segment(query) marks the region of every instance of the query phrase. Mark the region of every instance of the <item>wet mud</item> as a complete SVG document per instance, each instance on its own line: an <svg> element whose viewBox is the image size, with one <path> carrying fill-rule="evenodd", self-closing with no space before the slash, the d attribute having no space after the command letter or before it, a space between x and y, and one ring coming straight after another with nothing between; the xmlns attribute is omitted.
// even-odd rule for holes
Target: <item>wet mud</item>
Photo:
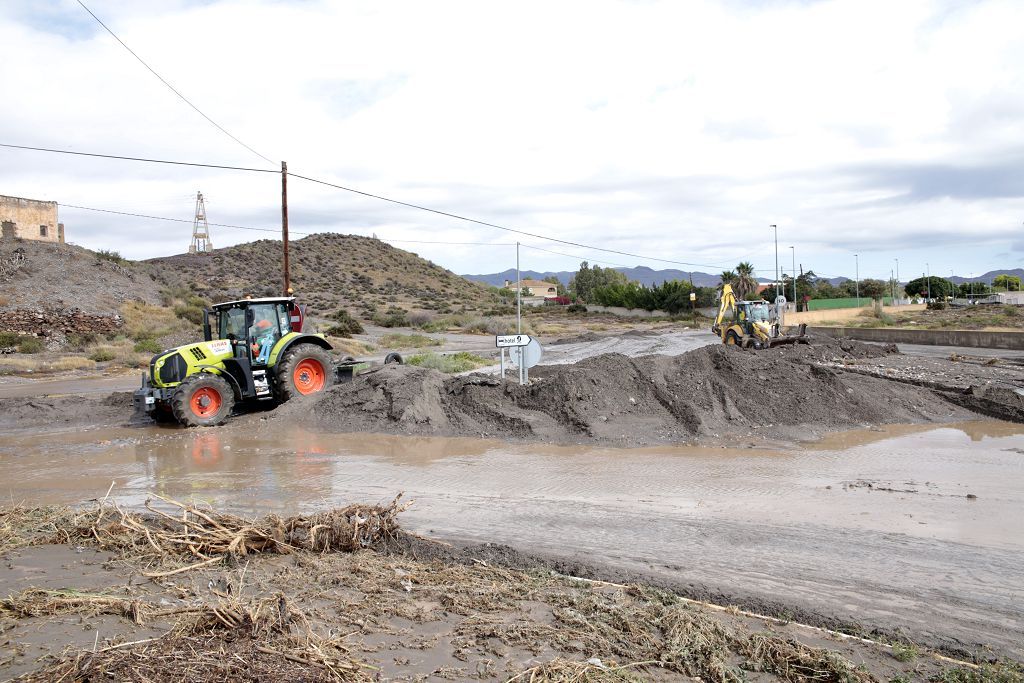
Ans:
<svg viewBox="0 0 1024 683"><path fill-rule="evenodd" d="M312 432L265 421L259 428L192 430L147 428L11 435L0 444L0 477L15 484L5 495L15 501L76 504L87 498L102 498L113 482L112 498L136 509L155 491L178 499L203 501L244 514L287 513L364 500L387 501L399 490L416 503L403 514L403 526L418 535L453 542L483 557L521 567L537 566L624 583L642 579L690 597L743 605L753 610L827 626L902 634L946 651L975 652L987 645L1000 654L1024 658L1017 635L1024 618L1024 574L1019 561L1024 552L1017 519L1024 494L1018 484L1024 446L1024 427L986 420L945 426L905 425L838 433L799 449L665 447L622 449L586 446L515 445L493 440Z"/></svg>

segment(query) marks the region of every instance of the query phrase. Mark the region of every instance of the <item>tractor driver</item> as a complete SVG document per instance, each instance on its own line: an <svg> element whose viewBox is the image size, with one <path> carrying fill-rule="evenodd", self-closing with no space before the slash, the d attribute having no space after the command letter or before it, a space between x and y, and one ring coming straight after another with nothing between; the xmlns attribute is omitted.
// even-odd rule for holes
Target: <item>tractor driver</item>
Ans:
<svg viewBox="0 0 1024 683"><path fill-rule="evenodd" d="M276 340L274 332L274 325L268 320L262 319L256 322L251 329L253 341L251 348L255 364L265 364L269 359L270 353Z"/></svg>

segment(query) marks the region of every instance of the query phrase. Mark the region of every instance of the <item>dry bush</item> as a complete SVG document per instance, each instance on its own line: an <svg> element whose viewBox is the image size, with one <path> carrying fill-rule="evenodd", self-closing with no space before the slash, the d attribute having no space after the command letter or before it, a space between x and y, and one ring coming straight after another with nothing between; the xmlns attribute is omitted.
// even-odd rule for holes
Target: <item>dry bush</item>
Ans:
<svg viewBox="0 0 1024 683"><path fill-rule="evenodd" d="M49 373L88 369L95 368L95 362L89 359L78 356L68 356L49 360L39 359L32 357L17 357L6 355L0 357L0 375L28 373Z"/></svg>

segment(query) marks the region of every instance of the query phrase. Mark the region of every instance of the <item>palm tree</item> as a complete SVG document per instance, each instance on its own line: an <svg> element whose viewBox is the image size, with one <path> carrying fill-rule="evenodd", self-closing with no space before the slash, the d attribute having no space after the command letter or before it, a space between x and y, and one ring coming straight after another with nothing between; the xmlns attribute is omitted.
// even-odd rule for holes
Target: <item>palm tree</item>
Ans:
<svg viewBox="0 0 1024 683"><path fill-rule="evenodd" d="M747 299L747 296L757 291L758 283L754 275L754 268L752 264L748 262L740 262L736 268L736 276L733 284L733 288L738 299L743 300Z"/></svg>
<svg viewBox="0 0 1024 683"><path fill-rule="evenodd" d="M723 285L728 284L733 285L736 279L736 272L732 270L724 270L720 275L720 284Z"/></svg>

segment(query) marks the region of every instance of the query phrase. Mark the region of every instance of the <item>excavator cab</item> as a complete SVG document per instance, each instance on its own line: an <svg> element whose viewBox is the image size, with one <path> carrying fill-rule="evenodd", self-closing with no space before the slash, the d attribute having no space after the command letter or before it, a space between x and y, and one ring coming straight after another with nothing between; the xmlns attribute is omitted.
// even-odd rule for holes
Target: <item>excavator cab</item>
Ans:
<svg viewBox="0 0 1024 683"><path fill-rule="evenodd" d="M713 333L720 337L724 344L759 349L782 344L799 343L807 343L806 332L806 325L801 325L797 335L790 336L782 333L779 324L772 314L771 306L765 301L737 300L730 284L724 284L718 315L712 329Z"/></svg>

